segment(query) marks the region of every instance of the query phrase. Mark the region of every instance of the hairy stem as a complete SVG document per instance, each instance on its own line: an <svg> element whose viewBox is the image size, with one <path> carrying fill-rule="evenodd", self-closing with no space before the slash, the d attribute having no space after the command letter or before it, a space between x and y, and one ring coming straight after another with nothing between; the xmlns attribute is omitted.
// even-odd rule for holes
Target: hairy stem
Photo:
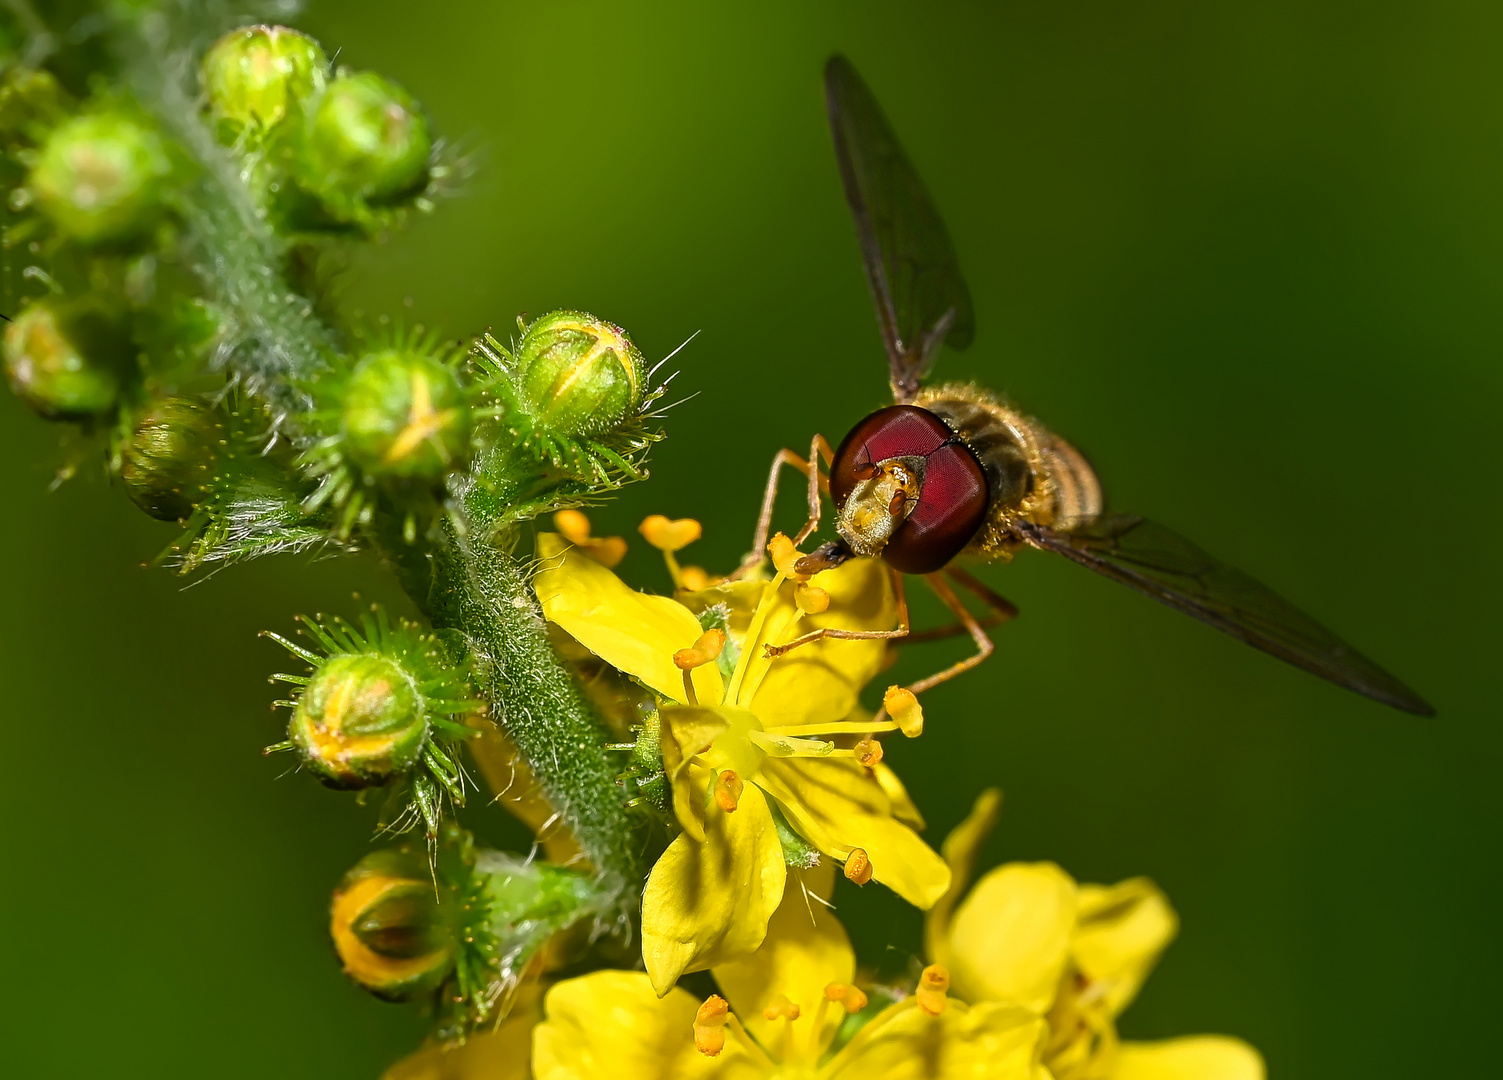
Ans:
<svg viewBox="0 0 1503 1080"><path fill-rule="evenodd" d="M620 889L636 886L644 876L640 837L616 782L620 768L605 748L609 740L571 674L553 650L523 562L513 552L515 529L502 529L489 539L472 517L470 532L462 536L449 520L424 567L403 566L409 589L436 626L462 631L480 662L485 689L497 722L515 742L546 796L593 865Z"/></svg>

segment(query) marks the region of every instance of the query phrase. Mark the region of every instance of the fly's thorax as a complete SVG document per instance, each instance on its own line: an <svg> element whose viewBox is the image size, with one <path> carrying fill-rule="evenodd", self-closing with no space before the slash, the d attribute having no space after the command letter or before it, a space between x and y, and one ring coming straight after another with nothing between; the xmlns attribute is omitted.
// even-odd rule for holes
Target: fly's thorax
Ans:
<svg viewBox="0 0 1503 1080"><path fill-rule="evenodd" d="M997 556L1009 551L1022 543L1016 526L1024 522L1067 529L1096 518L1102 509L1100 485L1082 454L1034 419L1002 403L986 391L972 385L950 384L924 391L915 403L939 416L975 454L987 477L990 496L986 522L967 549L973 554Z"/></svg>
<svg viewBox="0 0 1503 1080"><path fill-rule="evenodd" d="M900 456L867 465L859 472L856 484L840 508L837 518L837 531L854 553L861 556L875 557L881 554L895 530L917 506L924 478L925 460L922 456Z"/></svg>

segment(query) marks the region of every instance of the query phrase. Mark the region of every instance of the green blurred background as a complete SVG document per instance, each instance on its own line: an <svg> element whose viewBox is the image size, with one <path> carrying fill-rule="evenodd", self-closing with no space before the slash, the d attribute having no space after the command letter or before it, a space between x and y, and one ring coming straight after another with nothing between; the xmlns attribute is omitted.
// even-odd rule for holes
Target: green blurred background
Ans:
<svg viewBox="0 0 1503 1080"><path fill-rule="evenodd" d="M1503 9L1481 2L801 3L480 3L312 0L301 23L344 62L394 75L485 162L466 197L351 263L343 302L464 334L565 305L619 321L654 359L700 333L675 361L683 394L648 482L596 515L597 531L627 534L650 511L701 518L708 532L692 559L723 570L746 548L769 455L821 431L834 438L884 397L882 356L825 129L818 71L831 50L846 51L874 86L949 221L978 305L978 341L940 369L1011 394L1093 457L1115 506L1151 514L1279 588L1432 698L1440 717L1417 721L1337 690L1071 565L1033 553L983 575L1024 609L985 668L927 698L929 732L889 754L927 812L936 844L985 784L1005 787L1008 804L989 859L1054 859L1087 881L1151 874L1175 900L1184 928L1122 1027L1132 1037L1223 1030L1258 1044L1277 1077L1485 1075L1499 1009L1497 722L1500 274L1503 257ZM278 735L265 676L288 662L254 634L308 610L348 610L350 592L401 602L380 566L364 560L267 559L195 585L141 567L172 535L94 480L47 492L56 433L7 396L0 403L6 597L0 656L9 732L0 922L0 1072L15 1077L372 1077L419 1038L420 1020L345 984L322 927L328 888L367 847L369 816L257 751ZM868 963L897 967L918 947L918 915L873 888L838 898ZM910 678L961 654L956 644L924 647L903 661ZM623 570L641 585L664 588L661 566L636 549ZM491 814L491 840L518 842Z"/></svg>

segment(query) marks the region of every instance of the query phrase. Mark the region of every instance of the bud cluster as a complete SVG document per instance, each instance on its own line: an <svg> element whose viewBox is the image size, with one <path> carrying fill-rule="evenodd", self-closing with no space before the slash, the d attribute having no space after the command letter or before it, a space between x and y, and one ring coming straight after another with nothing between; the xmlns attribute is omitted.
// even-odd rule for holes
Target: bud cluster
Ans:
<svg viewBox="0 0 1503 1080"><path fill-rule="evenodd" d="M332 68L325 52L313 38L284 27L252 26L238 29L220 39L203 58L201 79L216 134L223 143L242 155L267 209L290 228L305 231L358 231L370 235L394 223L407 208L430 209L432 190L454 167L440 159L422 108L403 88L383 75Z"/></svg>

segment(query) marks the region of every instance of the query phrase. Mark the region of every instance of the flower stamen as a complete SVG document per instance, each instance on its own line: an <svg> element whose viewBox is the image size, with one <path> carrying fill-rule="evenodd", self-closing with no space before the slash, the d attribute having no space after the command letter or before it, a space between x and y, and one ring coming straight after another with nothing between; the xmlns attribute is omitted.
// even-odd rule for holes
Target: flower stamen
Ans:
<svg viewBox="0 0 1503 1080"><path fill-rule="evenodd" d="M922 708L913 692L903 687L892 684L884 695L883 706L886 713L893 718L898 728L907 737L912 738L922 734L924 721Z"/></svg>
<svg viewBox="0 0 1503 1080"><path fill-rule="evenodd" d="M789 537L778 531L769 542L767 549L774 566L780 575L790 580L801 583L807 580L808 576L797 571L796 565L802 555Z"/></svg>
<svg viewBox="0 0 1503 1080"><path fill-rule="evenodd" d="M675 553L702 537L702 525L697 521L689 518L672 520L663 515L652 515L640 522L639 531L649 544L663 552L666 565L676 589L688 589L683 572L676 558Z"/></svg>
<svg viewBox="0 0 1503 1080"><path fill-rule="evenodd" d="M826 1000L840 1003L848 1014L858 1013L868 1005L868 996L856 986L832 982L825 987L824 996Z"/></svg>
<svg viewBox="0 0 1503 1080"><path fill-rule="evenodd" d="M874 768L884 758L884 751L881 743L873 738L867 737L859 741L853 749L855 760L865 768Z"/></svg>
<svg viewBox="0 0 1503 1080"><path fill-rule="evenodd" d="M718 658L725 645L727 638L726 631L716 628L705 631L690 648L677 650L672 656L673 664L682 671L685 690L685 700L688 705L698 705L697 697L692 679L692 671L696 668L712 663Z"/></svg>
<svg viewBox="0 0 1503 1080"><path fill-rule="evenodd" d="M563 537L576 547L607 568L615 568L627 554L627 542L621 537L596 538L592 536L589 518L583 513L572 508L556 512L553 519L554 526Z"/></svg>
<svg viewBox="0 0 1503 1080"><path fill-rule="evenodd" d="M764 1019L770 1022L780 1019L785 1019L791 1022L799 1019L801 1012L800 1006L789 1000L786 995L780 994L762 1010Z"/></svg>
<svg viewBox="0 0 1503 1080"><path fill-rule="evenodd" d="M838 756L850 756L850 751L841 752L837 750L834 743L828 741L784 736L781 730L767 732L754 730L748 733L748 738L760 749L772 756L785 758L794 757L805 757L826 758Z"/></svg>
<svg viewBox="0 0 1503 1080"><path fill-rule="evenodd" d="M830 597L828 592L821 588L800 583L795 589L794 596L795 602L800 611L806 614L817 614L826 611L830 604Z"/></svg>
<svg viewBox="0 0 1503 1080"><path fill-rule="evenodd" d="M693 1026L696 1049L702 1054L709 1057L716 1057L723 1051L726 1039L725 1029L730 1019L729 1005L726 1000L718 995L711 995L698 1009Z"/></svg>
<svg viewBox="0 0 1503 1080"><path fill-rule="evenodd" d="M871 880L873 875L873 867L867 852L861 848L853 848L845 862L843 868L844 876L858 886L863 886Z"/></svg>
<svg viewBox="0 0 1503 1080"><path fill-rule="evenodd" d="M930 965L923 970L914 996L918 1007L930 1016L938 1016L943 1013L948 1005L947 993L950 981L947 969L940 965Z"/></svg>
<svg viewBox="0 0 1503 1080"><path fill-rule="evenodd" d="M737 808L740 797L744 789L744 783L734 770L724 770L719 775L715 784L714 793L715 799L721 810L727 813L733 813Z"/></svg>

